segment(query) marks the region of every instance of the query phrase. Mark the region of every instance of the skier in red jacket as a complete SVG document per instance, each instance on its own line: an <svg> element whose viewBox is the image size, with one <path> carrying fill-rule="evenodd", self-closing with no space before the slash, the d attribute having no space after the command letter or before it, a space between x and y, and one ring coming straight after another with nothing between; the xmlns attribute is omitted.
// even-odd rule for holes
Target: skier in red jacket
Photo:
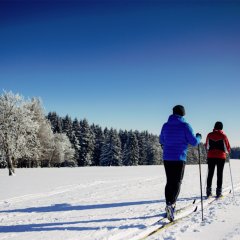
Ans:
<svg viewBox="0 0 240 240"><path fill-rule="evenodd" d="M222 194L222 189L223 171L225 162L227 155L227 153L230 153L231 148L227 137L223 131L222 132L223 126L222 122L216 122L213 131L207 135L206 142L205 147L206 145L207 153L208 172L207 181L207 185L206 194L209 198L212 194L212 181L214 173L215 167L216 165L217 167L217 181L216 196L221 198Z"/></svg>

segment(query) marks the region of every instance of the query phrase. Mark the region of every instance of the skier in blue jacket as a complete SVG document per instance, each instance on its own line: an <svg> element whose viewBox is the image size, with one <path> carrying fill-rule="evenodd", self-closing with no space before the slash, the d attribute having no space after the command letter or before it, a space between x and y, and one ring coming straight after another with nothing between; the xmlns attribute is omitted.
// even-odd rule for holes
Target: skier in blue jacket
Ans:
<svg viewBox="0 0 240 240"><path fill-rule="evenodd" d="M176 105L173 109L173 114L169 116L168 120L163 126L160 135L159 140L161 145L163 149L163 158L167 181L165 188L166 208L167 217L170 221L174 221L174 212L176 204L176 201L180 192L181 183L183 178L186 160L188 144L195 146L199 144L201 140L201 134L197 133L195 136L192 127L187 123L183 117L185 114L185 108L181 105Z"/></svg>

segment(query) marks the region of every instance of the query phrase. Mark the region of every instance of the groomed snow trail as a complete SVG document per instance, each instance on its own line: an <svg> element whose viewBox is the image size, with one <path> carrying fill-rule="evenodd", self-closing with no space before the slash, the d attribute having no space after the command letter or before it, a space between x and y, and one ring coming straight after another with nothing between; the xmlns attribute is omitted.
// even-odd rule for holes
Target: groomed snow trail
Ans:
<svg viewBox="0 0 240 240"><path fill-rule="evenodd" d="M146 229L163 215L165 206L164 196L165 174L162 166L140 166L142 167L76 168L46 169L17 169L15 177L7 177L7 170L0 170L1 187L0 192L0 239L15 240L41 239L48 240L75 240L126 240L138 236L140 232ZM204 211L207 221L201 222L200 212L193 214L170 228L148 239L198 239L198 236L205 236L205 230L224 220L228 222L227 213L231 216L230 211L237 212L238 206L239 193L237 190L236 195L237 204L233 204L230 195L223 200L215 203ZM187 166L178 203L179 208L192 202L193 198L199 198L199 181L198 166ZM231 219L231 228L226 231L222 228L222 239L233 239L239 231L240 220ZM231 161L235 185L240 181L240 161ZM228 166L226 164L224 172L224 188L231 185ZM203 165L203 178L205 181L206 167Z"/></svg>

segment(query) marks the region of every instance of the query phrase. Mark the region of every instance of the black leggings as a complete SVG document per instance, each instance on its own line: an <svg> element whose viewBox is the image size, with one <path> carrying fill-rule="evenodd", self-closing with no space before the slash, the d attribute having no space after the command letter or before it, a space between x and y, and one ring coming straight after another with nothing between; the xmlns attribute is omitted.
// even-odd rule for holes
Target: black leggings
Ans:
<svg viewBox="0 0 240 240"><path fill-rule="evenodd" d="M207 184L207 188L210 189L211 189L213 176L214 174L215 166L217 166L217 190L218 188L221 192L222 187L223 177L223 172L225 161L224 159L213 158L209 158L207 159L208 165L208 171Z"/></svg>
<svg viewBox="0 0 240 240"><path fill-rule="evenodd" d="M167 205L172 204L174 204L176 201L180 192L180 189L182 181L184 175L185 163L184 161L164 161L164 165L166 174L167 182L165 188L165 193L166 203Z"/></svg>

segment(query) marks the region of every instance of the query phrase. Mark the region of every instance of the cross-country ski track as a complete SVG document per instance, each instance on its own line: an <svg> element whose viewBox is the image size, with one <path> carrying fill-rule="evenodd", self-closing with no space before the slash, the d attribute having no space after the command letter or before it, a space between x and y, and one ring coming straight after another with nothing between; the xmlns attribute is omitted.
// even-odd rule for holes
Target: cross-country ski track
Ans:
<svg viewBox="0 0 240 240"><path fill-rule="evenodd" d="M160 239L171 240L209 239L214 240L239 239L240 227L239 209L240 197L239 185L240 181L240 160L232 160L231 162L235 193L235 201L232 192L219 200L212 199L204 200L204 222L201 218L200 191L198 165L187 165L177 205L177 210L189 205L188 207L178 213L176 218L182 218L169 226L155 232L154 231L169 222L164 217L165 202L164 197L165 175L163 166L113 167L71 168L49 169L16 169L15 177L8 177L6 169L0 170L1 187L0 192L0 240L26 240L30 239L59 240L137 240L143 239L152 240ZM224 169L224 180L223 185L225 193L229 192L232 186L227 162ZM203 180L203 188L205 188L207 166L202 164ZM216 178L213 178L213 190L215 190ZM193 211L197 205L197 212ZM205 196L205 189L202 190ZM192 200L196 200L195 205Z"/></svg>

